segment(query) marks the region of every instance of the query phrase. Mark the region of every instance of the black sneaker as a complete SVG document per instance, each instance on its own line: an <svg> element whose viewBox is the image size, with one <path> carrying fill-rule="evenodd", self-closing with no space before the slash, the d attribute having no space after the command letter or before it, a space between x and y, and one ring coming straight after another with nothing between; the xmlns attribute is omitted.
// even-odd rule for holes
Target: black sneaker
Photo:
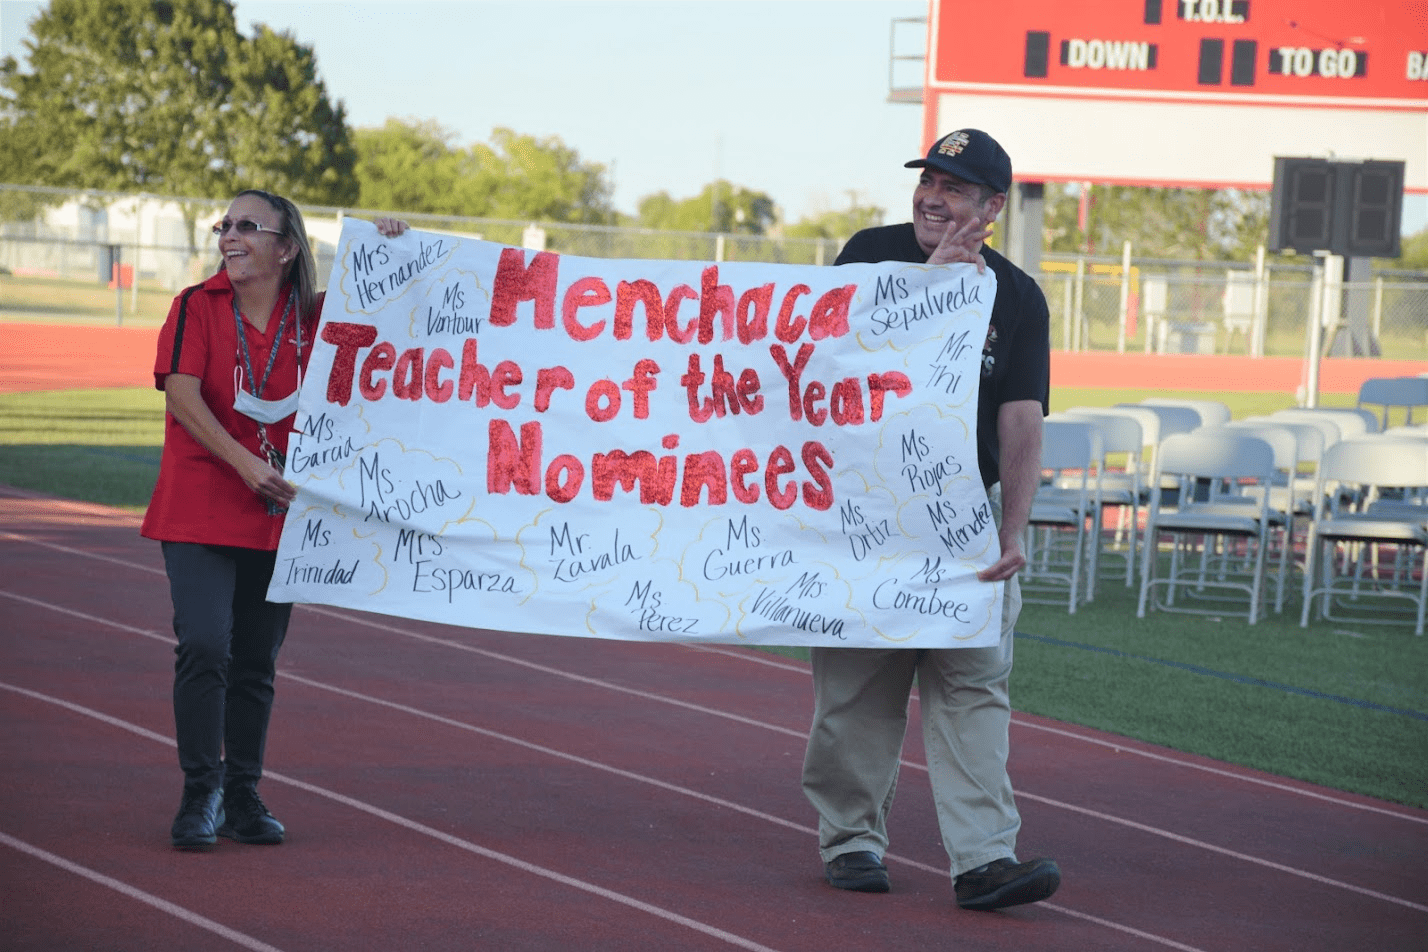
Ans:
<svg viewBox="0 0 1428 952"><path fill-rule="evenodd" d="M887 869L879 856L870 850L840 854L825 864L825 875L828 882L836 888L859 892L884 893L890 891L890 882Z"/></svg>
<svg viewBox="0 0 1428 952"><path fill-rule="evenodd" d="M218 827L217 834L244 844L256 844L275 845L283 842L285 830L282 824L274 818L253 788L245 786L236 786L225 791L223 808L226 812L226 820Z"/></svg>
<svg viewBox="0 0 1428 952"><path fill-rule="evenodd" d="M965 909L990 910L1040 901L1050 897L1060 885L1060 871L1054 860L1043 858L1018 864L1012 859L1002 858L962 874L955 879L955 894L958 905Z"/></svg>
<svg viewBox="0 0 1428 952"><path fill-rule="evenodd" d="M225 821L223 794L218 790L208 791L185 788L180 807L171 827L171 841L174 848L186 850L206 850L216 844L216 831Z"/></svg>

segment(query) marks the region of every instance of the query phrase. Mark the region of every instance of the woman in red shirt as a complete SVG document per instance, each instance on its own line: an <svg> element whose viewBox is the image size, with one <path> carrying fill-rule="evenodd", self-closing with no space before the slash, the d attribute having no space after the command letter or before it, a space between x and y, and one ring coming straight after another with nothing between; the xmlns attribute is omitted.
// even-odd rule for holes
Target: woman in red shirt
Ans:
<svg viewBox="0 0 1428 952"><path fill-rule="evenodd" d="M286 832L257 795L273 692L276 656L286 634L291 606L265 600L285 512L297 489L283 478L283 461L294 420L300 375L311 352L323 298L316 288L315 266L301 213L287 198L250 189L235 197L222 222L214 227L223 261L215 276L182 292L174 301L159 340L155 371L156 387L166 393L166 432L158 480L140 534L161 541L172 595L177 646L173 697L180 765L185 775L183 798L170 832L174 847L206 849L221 835L246 843L280 844ZM376 225L385 236L405 231L405 222L380 218Z"/></svg>

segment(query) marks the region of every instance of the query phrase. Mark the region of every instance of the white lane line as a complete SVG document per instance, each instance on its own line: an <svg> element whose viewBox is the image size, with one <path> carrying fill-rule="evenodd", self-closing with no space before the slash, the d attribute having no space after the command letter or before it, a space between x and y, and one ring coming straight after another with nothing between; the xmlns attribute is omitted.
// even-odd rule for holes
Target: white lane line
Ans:
<svg viewBox="0 0 1428 952"><path fill-rule="evenodd" d="M78 556L106 562L160 576L167 574L164 569L151 566L129 560L63 545L31 536L0 530L0 539L12 541L22 541L65 554Z"/></svg>
<svg viewBox="0 0 1428 952"><path fill-rule="evenodd" d="M264 770L264 778L335 802L481 857L639 911L751 952L777 952L769 947L691 918L583 880L577 879L457 837L374 805L274 771ZM32 699L51 704L171 747L175 746L174 739L79 704L0 681L0 688ZM113 881L117 887L124 884Z"/></svg>
<svg viewBox="0 0 1428 952"><path fill-rule="evenodd" d="M1019 789L1016 796L1080 814L1263 867L1427 913L1428 906L1216 845L1132 820ZM662 702L784 733L792 733L802 739L804 734L736 715L540 665L446 639L391 629L424 641L513 662L529 668L658 702ZM422 711L331 686L280 671L280 676L369 702L380 704L511 742L614 772L619 770L581 758ZM0 590L0 595L171 644L171 637L20 595ZM714 801L735 810L765 817L777 823L801 830L807 828L724 801ZM387 630L392 626L330 612L325 609L312 609L318 613ZM626 773L622 775L676 791L684 790L641 775ZM899 763L904 767L926 773L927 765L903 759ZM690 795L704 797L691 791Z"/></svg>
<svg viewBox="0 0 1428 952"><path fill-rule="evenodd" d="M433 636L368 619L310 605L301 605L309 612L349 623L359 624L382 631L401 635L418 641L450 648L526 668L537 672L620 693L681 708L699 713L798 738L800 742L806 741L806 731L793 729L726 711L709 707L579 674L450 639Z"/></svg>
<svg viewBox="0 0 1428 952"><path fill-rule="evenodd" d="M817 837L816 829L731 801L675 784L557 749L403 704L291 674L283 674L283 678L323 691L386 708L476 734L589 768L688 797L706 803L736 812L798 832Z"/></svg>
<svg viewBox="0 0 1428 952"><path fill-rule="evenodd" d="M652 906L487 849L377 807L267 769L265 777L348 806L476 854L626 904L749 949L762 950L762 946ZM719 806L774 823L814 838L817 830L728 801L659 780L515 738L429 712L292 675L282 675L286 679L501 740ZM0 681L0 688L60 707L172 747L173 739L95 710ZM1120 923L1091 915L1057 904L1042 902L1040 907L1182 952L1205 952L1197 948ZM942 877L946 870L889 852L884 859ZM162 636L136 629L127 629L166 642Z"/></svg>
<svg viewBox="0 0 1428 952"><path fill-rule="evenodd" d="M275 947L175 904L96 871L75 863L0 831L0 843L68 872L110 889L189 924L213 933L253 952L283 952Z"/></svg>
<svg viewBox="0 0 1428 952"><path fill-rule="evenodd" d="M1029 721L1014 715L1011 723L1018 727L1052 734L1072 740L1103 747L1125 754L1260 786L1338 806L1351 808L1428 826L1428 814L1413 815L1376 805L1353 801L1319 791L1304 789L1282 781L1253 776L1232 769L1216 767L1157 752L1144 750L1131 745L1145 742L1127 740L1119 741L1085 735L1072 730ZM783 659L759 657L747 649L734 649L703 645L687 645L692 650L715 653L789 671L811 677L811 669L806 665ZM918 700L915 690L912 699Z"/></svg>
<svg viewBox="0 0 1428 952"><path fill-rule="evenodd" d="M1013 724L1027 729L1036 730L1108 748L1118 752L1260 786L1338 806L1347 807L1428 826L1428 815L1413 815L1371 804L1360 803L1317 791L1304 789L1284 782L1249 775L1230 769L1219 768L1129 746L1106 739L1086 736L1070 730L1031 722L1014 717Z"/></svg>
<svg viewBox="0 0 1428 952"><path fill-rule="evenodd" d="M1304 869L1289 866L1176 834L1172 832L1094 810L1018 791L1018 796L1168 839L1172 841L1205 849L1209 851L1319 883L1395 904L1420 912L1428 913L1428 906L1356 885L1322 876Z"/></svg>
<svg viewBox="0 0 1428 952"><path fill-rule="evenodd" d="M430 643L478 654L496 660L522 666L545 673L740 722L806 740L806 732L768 723L583 676L486 649L482 649L457 641L432 636L329 608L301 603L298 608L316 614ZM1013 716L1014 726L1051 733L1082 742L1105 747L1130 755L1268 788L1338 806L1367 812L1428 826L1428 815L1414 815L1377 805L1358 802L1268 779L1248 775L1229 769L1219 768L1063 729L1035 723ZM811 670L805 665L729 647L689 644L687 648L731 657L808 676ZM30 536L0 530L0 538L27 542L64 553L106 561L162 576L164 570L53 543Z"/></svg>

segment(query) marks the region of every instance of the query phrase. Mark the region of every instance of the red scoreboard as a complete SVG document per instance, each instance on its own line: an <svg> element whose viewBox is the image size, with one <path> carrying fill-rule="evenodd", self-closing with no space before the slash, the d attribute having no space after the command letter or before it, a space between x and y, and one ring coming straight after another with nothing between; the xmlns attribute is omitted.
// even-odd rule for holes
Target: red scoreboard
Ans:
<svg viewBox="0 0 1428 952"><path fill-rule="evenodd" d="M995 3L931 0L925 106L926 136L964 125L984 128L1009 144L1019 179L1117 181L1126 183L1269 186L1274 156L1300 154L1405 161L1409 190L1428 192L1428 2L1365 0L1005 0Z"/></svg>

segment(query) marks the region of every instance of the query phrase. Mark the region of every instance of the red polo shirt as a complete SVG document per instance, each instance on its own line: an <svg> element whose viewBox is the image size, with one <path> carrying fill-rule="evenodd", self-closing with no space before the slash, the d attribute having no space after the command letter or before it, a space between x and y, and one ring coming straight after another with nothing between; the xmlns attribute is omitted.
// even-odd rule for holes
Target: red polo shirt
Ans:
<svg viewBox="0 0 1428 952"><path fill-rule="evenodd" d="M267 515L264 499L247 487L237 472L209 452L170 414L166 414L164 443L158 480L141 528L141 536L159 540L233 546L271 551L277 548L284 517ZM200 378L202 398L223 427L251 452L261 456L257 422L233 410L236 380L243 361L238 345L233 308L233 289L226 272L221 271L201 284L185 290L175 299L159 337L155 367L155 387L163 391L168 373L180 373ZM288 297L285 287L263 333L244 318L243 327L254 374L261 378L274 345L278 346L277 358L261 395L264 399L277 399L291 394L299 381L295 323L290 319L280 342L275 339ZM269 442L285 454L294 416L266 426ZM303 362L310 356L318 319L316 312L303 322ZM251 392L255 385L242 371L243 387Z"/></svg>

